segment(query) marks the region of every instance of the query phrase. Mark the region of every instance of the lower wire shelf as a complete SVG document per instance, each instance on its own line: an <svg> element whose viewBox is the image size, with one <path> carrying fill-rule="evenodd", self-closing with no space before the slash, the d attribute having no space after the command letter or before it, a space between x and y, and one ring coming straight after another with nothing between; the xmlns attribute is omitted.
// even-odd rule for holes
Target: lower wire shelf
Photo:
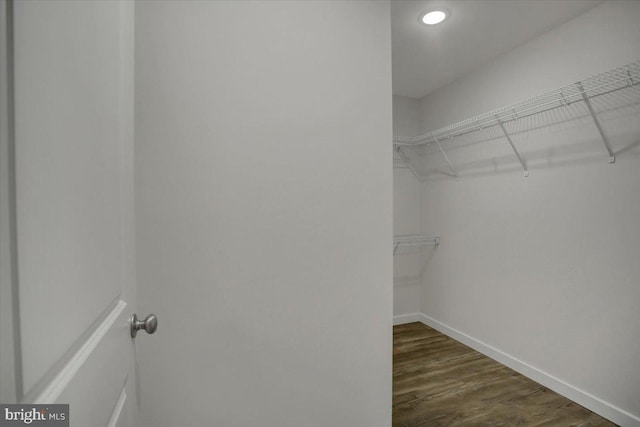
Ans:
<svg viewBox="0 0 640 427"><path fill-rule="evenodd" d="M440 237L436 235L415 235L395 235L393 245L393 253L395 256L399 248L403 247L414 248L419 248L427 246L434 246L436 249L440 243Z"/></svg>

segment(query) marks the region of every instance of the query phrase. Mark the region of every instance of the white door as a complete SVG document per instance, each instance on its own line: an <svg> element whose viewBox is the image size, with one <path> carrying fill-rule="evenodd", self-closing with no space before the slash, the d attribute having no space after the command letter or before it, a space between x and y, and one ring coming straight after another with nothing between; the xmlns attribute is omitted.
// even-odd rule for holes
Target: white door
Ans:
<svg viewBox="0 0 640 427"><path fill-rule="evenodd" d="M135 341L130 338L129 318L136 310L134 265L133 196L133 6L130 2L56 1L2 1L3 60L2 203L2 403L69 403L71 427L133 426L132 413L136 401Z"/></svg>

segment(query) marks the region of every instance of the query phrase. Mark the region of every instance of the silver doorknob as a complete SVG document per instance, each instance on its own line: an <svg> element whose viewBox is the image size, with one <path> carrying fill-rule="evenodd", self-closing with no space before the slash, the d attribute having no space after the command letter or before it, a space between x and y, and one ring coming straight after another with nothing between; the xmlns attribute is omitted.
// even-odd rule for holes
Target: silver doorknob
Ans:
<svg viewBox="0 0 640 427"><path fill-rule="evenodd" d="M138 320L137 315L133 314L130 320L130 329L131 337L135 338L137 334L137 331L141 329L145 330L148 334L152 334L156 332L158 323L157 317L153 314L149 314L144 320L145 321Z"/></svg>

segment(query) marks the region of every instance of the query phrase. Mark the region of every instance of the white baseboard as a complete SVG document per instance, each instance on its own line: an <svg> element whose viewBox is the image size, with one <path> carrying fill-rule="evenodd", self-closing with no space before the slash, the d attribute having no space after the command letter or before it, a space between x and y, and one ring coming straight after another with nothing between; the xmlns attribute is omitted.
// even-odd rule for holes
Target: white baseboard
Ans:
<svg viewBox="0 0 640 427"><path fill-rule="evenodd" d="M394 317L394 325L418 321L462 343L487 356L537 382L565 397L623 427L640 427L640 417L625 411L586 392L497 349L449 326L421 313L413 313Z"/></svg>
<svg viewBox="0 0 640 427"><path fill-rule="evenodd" d="M415 312L417 313L412 313L400 315L397 315L393 317L393 325L399 325L403 324L416 322L420 322L424 323L422 320L422 316L425 316L421 313L419 313Z"/></svg>

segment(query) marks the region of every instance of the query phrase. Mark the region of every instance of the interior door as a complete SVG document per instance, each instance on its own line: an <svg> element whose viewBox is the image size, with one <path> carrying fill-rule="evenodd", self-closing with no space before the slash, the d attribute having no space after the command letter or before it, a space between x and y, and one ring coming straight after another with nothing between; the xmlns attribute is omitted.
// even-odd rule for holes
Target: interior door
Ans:
<svg viewBox="0 0 640 427"><path fill-rule="evenodd" d="M136 309L133 238L133 5L129 2L55 1L2 1L2 118L2 378L2 403L70 403L70 426L131 426L135 403L135 342L130 336L129 319Z"/></svg>

